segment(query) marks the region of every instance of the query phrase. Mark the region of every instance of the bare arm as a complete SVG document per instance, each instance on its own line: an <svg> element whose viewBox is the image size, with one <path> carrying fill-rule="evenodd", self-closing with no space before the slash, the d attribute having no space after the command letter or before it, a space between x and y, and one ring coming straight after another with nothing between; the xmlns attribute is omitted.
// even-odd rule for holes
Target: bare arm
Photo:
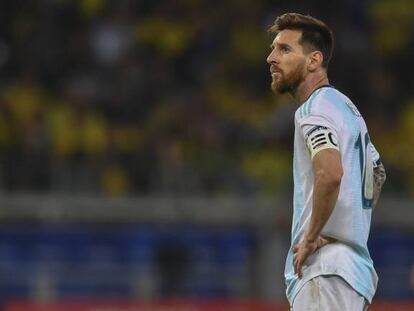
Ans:
<svg viewBox="0 0 414 311"><path fill-rule="evenodd" d="M338 196L343 173L340 154L338 150L334 149L326 149L319 152L314 156L313 161L314 183L312 212L309 226L301 242L294 247L294 263L295 271L301 278L301 268L305 260L316 250L324 245L336 240L320 236L321 231L328 220L335 206Z"/></svg>
<svg viewBox="0 0 414 311"><path fill-rule="evenodd" d="M373 210L376 208L381 192L382 187L385 182L386 178L386 172L384 167L382 163L381 163L376 167L374 169L374 180L373 199Z"/></svg>
<svg viewBox="0 0 414 311"><path fill-rule="evenodd" d="M313 202L312 213L309 226L305 234L306 239L311 242L315 241L318 237L324 226L328 220L335 206L338 197L341 180L343 173L341 162L340 153L334 149L327 149L320 152L314 157L313 162L314 179Z"/></svg>

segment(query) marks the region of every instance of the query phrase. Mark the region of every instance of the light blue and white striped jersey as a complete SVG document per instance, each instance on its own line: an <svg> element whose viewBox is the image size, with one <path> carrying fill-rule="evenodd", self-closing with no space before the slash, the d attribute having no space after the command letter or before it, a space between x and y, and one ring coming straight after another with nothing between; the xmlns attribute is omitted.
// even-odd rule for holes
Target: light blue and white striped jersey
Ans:
<svg viewBox="0 0 414 311"><path fill-rule="evenodd" d="M324 86L314 91L305 103L300 106L295 114L295 128L293 169L294 177L294 206L292 226L292 240L285 267L285 276L287 288L287 296L291 305L300 288L309 280L319 275L339 275L349 283L353 288L370 302L376 290L378 278L374 268L367 246L371 220L371 209L373 185L373 168L379 160L379 155L370 140L365 122L354 104L343 94L331 86ZM322 234L337 238L338 242L324 246L309 257L305 262L302 268L303 275L300 280L294 271L292 247L300 241L309 224L312 210L312 202L314 177L310 152L308 149L310 134L321 128L328 130L332 143L338 147L341 157L343 172L338 199L333 211L322 231Z"/></svg>

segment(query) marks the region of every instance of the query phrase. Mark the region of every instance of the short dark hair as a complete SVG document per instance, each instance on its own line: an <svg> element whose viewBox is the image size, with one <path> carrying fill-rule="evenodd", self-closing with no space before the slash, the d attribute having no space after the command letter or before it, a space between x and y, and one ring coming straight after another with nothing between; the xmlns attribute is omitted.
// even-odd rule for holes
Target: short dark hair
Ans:
<svg viewBox="0 0 414 311"><path fill-rule="evenodd" d="M304 15L297 13L287 13L277 17L273 25L267 30L271 33L276 34L285 29L294 30L299 30L302 32L302 36L299 42L303 47L306 52L318 50L323 54L323 58L322 67L327 68L331 59L334 45L334 38L331 30L325 23L309 15Z"/></svg>

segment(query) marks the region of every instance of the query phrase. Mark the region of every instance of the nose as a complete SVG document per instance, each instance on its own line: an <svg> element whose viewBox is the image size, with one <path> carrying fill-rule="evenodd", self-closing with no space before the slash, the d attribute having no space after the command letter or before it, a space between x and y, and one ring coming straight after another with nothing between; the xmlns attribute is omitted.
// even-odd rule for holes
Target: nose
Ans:
<svg viewBox="0 0 414 311"><path fill-rule="evenodd" d="M272 50L268 56L266 60L268 64L273 64L278 62L277 57L275 50Z"/></svg>

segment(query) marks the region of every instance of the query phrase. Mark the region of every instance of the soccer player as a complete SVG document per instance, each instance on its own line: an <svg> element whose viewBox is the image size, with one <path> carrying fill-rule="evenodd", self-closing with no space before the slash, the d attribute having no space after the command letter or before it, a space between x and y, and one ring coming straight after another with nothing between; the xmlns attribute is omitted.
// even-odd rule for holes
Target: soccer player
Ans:
<svg viewBox="0 0 414 311"><path fill-rule="evenodd" d="M295 128L293 161L294 189L294 206L292 228L292 244L287 257L285 272L288 299L292 310L297 311L308 310L351 311L366 310L375 293L378 279L367 246L372 211L376 206L385 178L385 171L379 155L371 141L363 118L352 101L329 83L327 71L333 48L333 36L331 31L321 20L295 13L288 13L278 17L268 31L275 35L267 61L270 66L273 90L280 93L290 93L299 106L295 114Z"/></svg>

